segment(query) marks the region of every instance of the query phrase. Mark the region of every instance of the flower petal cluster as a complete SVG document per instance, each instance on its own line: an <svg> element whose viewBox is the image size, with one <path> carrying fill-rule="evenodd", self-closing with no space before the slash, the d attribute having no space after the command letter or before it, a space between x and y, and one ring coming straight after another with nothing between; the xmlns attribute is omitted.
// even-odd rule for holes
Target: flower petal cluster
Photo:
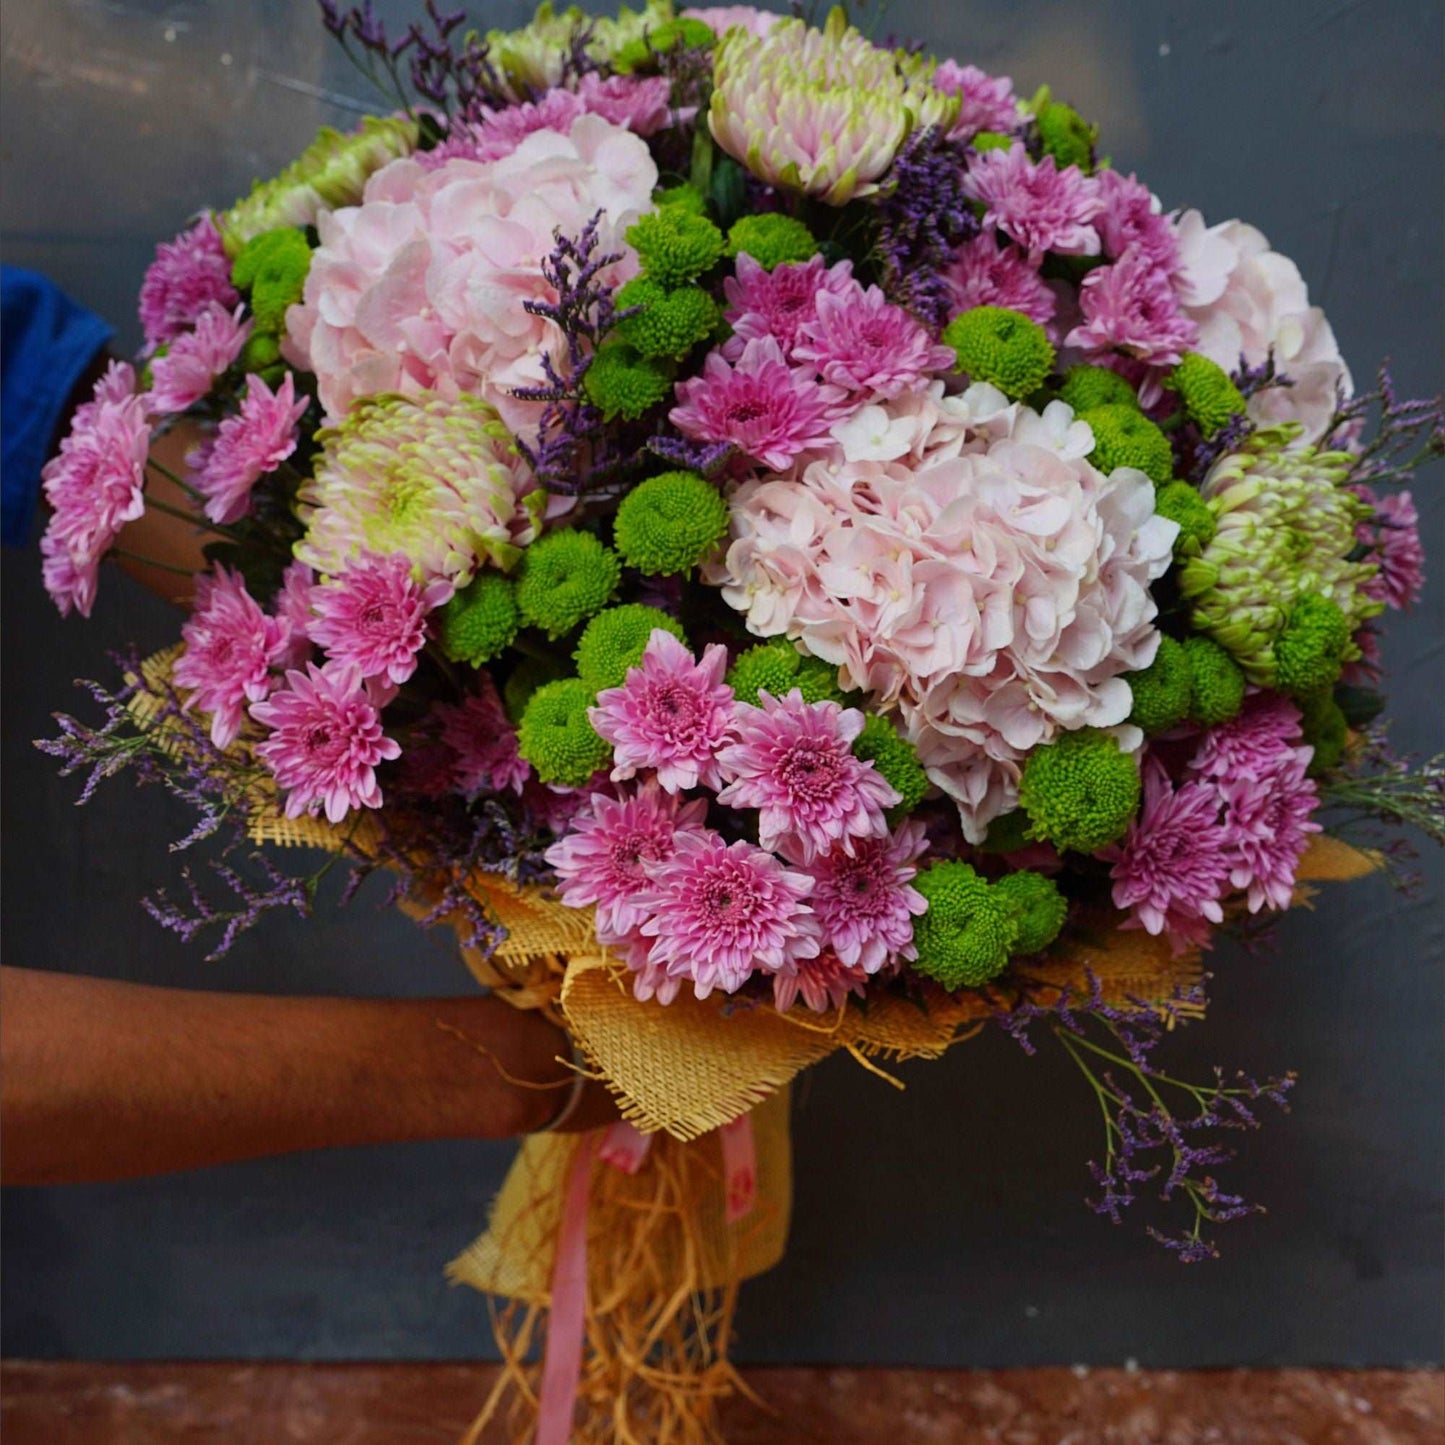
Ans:
<svg viewBox="0 0 1445 1445"><path fill-rule="evenodd" d="M215 380L236 362L251 331L251 321L244 319L244 309L238 305L233 312L218 302L209 302L202 310L193 328L178 335L150 364L151 384L147 400L153 412L165 415L182 412L209 394Z"/></svg>
<svg viewBox="0 0 1445 1445"><path fill-rule="evenodd" d="M717 751L735 734L733 690L723 681L727 666L727 650L719 644L708 645L699 660L673 635L661 628L654 630L639 667L630 669L622 686L603 690L588 715L595 731L614 748L613 781L625 781L644 769L655 772L659 784L669 793L702 785L717 790L724 781Z"/></svg>
<svg viewBox="0 0 1445 1445"><path fill-rule="evenodd" d="M774 1006L779 1013L787 1013L801 997L806 1007L816 1013L828 1013L843 1007L849 995L865 996L868 974L861 966L846 964L832 948L824 948L816 957L798 960L792 970L772 975Z"/></svg>
<svg viewBox="0 0 1445 1445"><path fill-rule="evenodd" d="M1058 339L1054 322L1059 300L1055 291L1024 254L1012 245L1000 243L996 233L984 232L964 243L957 253L953 263L943 274L956 313L984 306L992 306L1018 311L1045 328L1053 341Z"/></svg>
<svg viewBox="0 0 1445 1445"><path fill-rule="evenodd" d="M1094 182L1073 165L1060 169L1051 155L1034 162L1020 142L1005 150L992 150L975 158L964 180L965 195L984 204L983 225L995 229L1019 245L1036 265L1046 251L1066 255L1098 255L1102 246L1094 222L1103 205Z"/></svg>
<svg viewBox="0 0 1445 1445"><path fill-rule="evenodd" d="M186 705L211 714L210 737L215 746L224 750L239 736L249 704L265 700L274 685L270 670L282 660L290 632L282 620L267 616L249 593L242 577L217 563L211 573L197 576L194 610L180 631L186 647L173 665L174 683L190 692Z"/></svg>
<svg viewBox="0 0 1445 1445"><path fill-rule="evenodd" d="M1369 522L1362 522L1357 529L1357 540L1374 550L1379 572L1364 586L1371 596L1384 600L1389 607L1398 610L1408 609L1423 592L1425 555L1419 529L1420 517L1410 491L1406 490L1379 498L1365 487L1355 487L1354 491L1373 508L1374 516Z"/></svg>
<svg viewBox="0 0 1445 1445"><path fill-rule="evenodd" d="M1091 354L1120 352L1156 367L1177 365L1198 336L1195 322L1181 312L1167 273L1158 267L1143 248L1130 249L1112 264L1096 268L1084 278L1078 298L1084 321L1066 336L1066 344Z"/></svg>
<svg viewBox="0 0 1445 1445"><path fill-rule="evenodd" d="M298 513L307 530L294 555L322 574L338 574L363 553L406 555L419 577L463 585L483 561L509 568L536 534L544 497L497 414L483 402L466 396L449 402L423 393L412 399L394 395L358 400L341 426L317 434L322 447L313 475L298 493Z"/></svg>
<svg viewBox="0 0 1445 1445"><path fill-rule="evenodd" d="M765 182L839 205L874 192L904 140L914 131L934 125L950 126L959 112L959 100L928 84L925 66L876 47L850 25L839 7L820 31L800 19L781 20L761 36L741 27L729 30L717 47L708 123L719 146Z"/></svg>
<svg viewBox="0 0 1445 1445"><path fill-rule="evenodd" d="M598 275L601 285L617 286L637 273L637 261L623 233L650 204L658 172L644 140L599 115L583 114L564 132L545 128L526 136L508 156L486 163L455 157L432 171L414 159L396 161L370 177L360 205L325 212L316 220L321 243L313 257L301 304L288 312L288 359L315 372L322 406L330 419L339 421L355 398L386 392L480 396L492 404L516 433L535 428L543 404L518 400L515 389L546 386L544 356L561 350L562 336L555 323L526 309L528 304L554 304L559 298L541 271L560 233L576 237L600 211L598 254L621 258Z"/></svg>
<svg viewBox="0 0 1445 1445"><path fill-rule="evenodd" d="M43 493L51 514L41 541L44 585L63 616L73 608L88 618L96 595L99 565L126 523L136 520L144 512L145 471L151 436L146 399L135 394L135 374L128 364L112 362L94 387L91 400L78 407L58 453L42 470Z"/></svg>
<svg viewBox="0 0 1445 1445"><path fill-rule="evenodd" d="M949 131L950 137L969 140L982 131L1007 134L1017 130L1021 120L1020 107L1009 77L992 77L973 65L960 66L951 59L944 59L930 78L935 89L960 98L959 112Z"/></svg>
<svg viewBox="0 0 1445 1445"><path fill-rule="evenodd" d="M726 318L734 332L721 349L727 360L736 362L749 340L772 338L786 357L790 358L803 328L817 319L819 297L825 293L843 297L855 287L851 261L843 260L828 268L821 255L801 263L784 263L769 271L745 252L736 258L735 275L724 280L724 291L728 304Z"/></svg>
<svg viewBox="0 0 1445 1445"><path fill-rule="evenodd" d="M439 703L433 713L440 726L440 739L451 754L451 780L456 789L468 797L481 793L521 793L532 772L520 755L516 731L508 719L489 674L479 673L476 691L468 693L460 704Z"/></svg>
<svg viewBox="0 0 1445 1445"><path fill-rule="evenodd" d="M747 4L685 8L680 13L680 18L698 20L709 26L719 38L734 28L741 28L756 36L765 36L779 21L780 17L775 13L761 10Z"/></svg>
<svg viewBox="0 0 1445 1445"><path fill-rule="evenodd" d="M426 616L452 597L452 584L442 580L421 583L414 579L412 563L404 553L387 556L362 555L312 592L311 603L315 616L308 632L312 641L322 648L332 662L358 667L363 679L384 678L399 686L416 670L417 654L426 643Z"/></svg>
<svg viewBox="0 0 1445 1445"><path fill-rule="evenodd" d="M737 740L720 749L717 759L728 784L718 794L718 802L736 808L758 809L759 842L765 849L780 850L803 865L838 848L850 853L858 839L887 837L884 812L901 798L876 769L853 754L851 746L865 725L862 713L829 700L807 703L796 688L780 699L761 693L759 705L737 704Z"/></svg>
<svg viewBox="0 0 1445 1445"><path fill-rule="evenodd" d="M926 900L911 884L928 843L922 823L904 822L893 834L853 840L852 847L835 846L805 867L816 882L809 901L818 915L831 950L842 964L868 975L878 973L890 960L915 958L912 919L926 911Z"/></svg>
<svg viewBox="0 0 1445 1445"><path fill-rule="evenodd" d="M147 347L152 350L194 327L202 311L212 302L229 312L240 300L231 282L231 264L209 212L173 240L157 246L155 259L146 272L139 296L139 313Z"/></svg>
<svg viewBox="0 0 1445 1445"><path fill-rule="evenodd" d="M365 688L358 668L328 662L323 668L309 663L304 671L287 672L284 687L251 707L251 716L271 731L255 748L286 793L286 817L323 813L330 823L339 823L353 807L380 808L383 798L374 773L378 763L400 757L400 744L383 734L380 714Z"/></svg>
<svg viewBox="0 0 1445 1445"><path fill-rule="evenodd" d="M247 387L236 412L222 419L213 442L204 450L202 463L195 476L195 487L205 499L204 511L209 520L225 525L237 521L247 513L252 490L260 478L278 467L296 451L298 426L309 405L308 397L295 398L294 377L289 371L274 392L262 377L253 373L247 377Z"/></svg>
<svg viewBox="0 0 1445 1445"><path fill-rule="evenodd" d="M1236 220L1207 228L1198 211L1185 211L1174 225L1181 258L1179 289L1185 312L1198 326L1196 349L1233 375L1242 362L1257 367L1272 358L1277 372L1291 383L1263 388L1249 398L1249 415L1261 427L1297 421L1304 444L1319 441L1341 400L1353 394L1353 382L1323 310L1310 304L1307 286L1293 260L1271 250L1267 239L1258 229Z"/></svg>
<svg viewBox="0 0 1445 1445"><path fill-rule="evenodd" d="M1159 642L1149 584L1168 568L1178 525L1154 514L1153 487L1141 473L1122 468L1105 478L1084 460L1069 407L1057 402L1046 418L984 386L947 401L931 392L907 397L900 418L906 433L909 411L918 408L933 423L894 461L848 461L838 449L786 479L746 480L732 495L732 538L724 558L705 573L758 636L786 635L842 671L842 680L898 713L933 780L957 800L966 836L979 841L990 819L1013 805L1021 760L1062 729L1117 726L1129 716L1131 694L1120 674L1147 667Z"/></svg>

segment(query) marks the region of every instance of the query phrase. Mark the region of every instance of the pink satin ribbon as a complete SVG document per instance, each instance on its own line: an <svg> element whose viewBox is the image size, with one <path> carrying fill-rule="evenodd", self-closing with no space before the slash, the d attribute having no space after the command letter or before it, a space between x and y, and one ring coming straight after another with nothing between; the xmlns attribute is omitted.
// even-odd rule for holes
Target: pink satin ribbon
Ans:
<svg viewBox="0 0 1445 1445"><path fill-rule="evenodd" d="M645 1160L652 1140L627 1122L621 1122L579 1140L567 1180L552 1277L550 1317L544 1357L535 1445L566 1445L571 1436L581 1374L585 1329L588 1194L594 1155L628 1174L635 1174ZM751 1116L746 1114L719 1130L723 1161L726 1222L732 1225L747 1216L756 1205L756 1148Z"/></svg>

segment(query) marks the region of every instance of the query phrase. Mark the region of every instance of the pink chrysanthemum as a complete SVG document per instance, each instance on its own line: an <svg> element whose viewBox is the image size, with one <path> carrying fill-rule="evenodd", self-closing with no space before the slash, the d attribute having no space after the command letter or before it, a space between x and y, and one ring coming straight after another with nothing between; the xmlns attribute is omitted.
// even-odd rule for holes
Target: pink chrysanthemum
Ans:
<svg viewBox="0 0 1445 1445"><path fill-rule="evenodd" d="M1096 221L1104 254L1116 260L1130 254L1142 256L1154 269L1167 274L1173 274L1180 266L1180 252L1173 225L1163 213L1156 197L1132 175L1125 177L1107 166L1096 174L1095 183L1102 207Z"/></svg>
<svg viewBox="0 0 1445 1445"><path fill-rule="evenodd" d="M701 375L679 383L676 389L680 404L672 409L670 419L686 436L703 441L732 443L748 457L773 470L783 470L800 452L828 444L830 427L845 413L844 392L789 367L777 342L770 337L748 341L734 366L716 349L706 357Z"/></svg>
<svg viewBox="0 0 1445 1445"><path fill-rule="evenodd" d="M905 821L893 835L856 840L851 851L838 846L816 860L808 869L816 883L810 902L819 916L826 937L842 963L873 975L892 959L915 959L912 918L926 912L926 900L910 885L917 871L917 861L928 846L923 824Z"/></svg>
<svg viewBox="0 0 1445 1445"><path fill-rule="evenodd" d="M754 971L773 973L787 970L801 960L816 957L821 949L818 919L806 903L814 881L804 874L786 869L775 856L743 840L728 845L716 834L701 830L678 835L673 856L655 868L652 885L638 896L637 906L648 914L639 931L652 941L648 962L665 969L670 976L691 979L697 996L704 999L715 989L734 993Z"/></svg>
<svg viewBox="0 0 1445 1445"><path fill-rule="evenodd" d="M816 316L801 327L793 353L794 360L812 364L826 382L848 391L888 400L913 387L931 373L956 369L957 358L952 349L935 342L924 327L906 311L888 301L880 287L863 288L856 283L844 293L820 292L816 299Z"/></svg>
<svg viewBox="0 0 1445 1445"><path fill-rule="evenodd" d="M1357 532L1358 540L1373 550L1380 569L1365 586L1366 592L1397 610L1408 609L1423 592L1425 555L1419 532L1419 515L1410 492L1404 491L1382 498L1377 497L1366 487L1355 487L1355 491L1374 507L1374 521L1362 523Z"/></svg>
<svg viewBox="0 0 1445 1445"><path fill-rule="evenodd" d="M735 808L759 809L759 843L766 849L782 848L804 865L839 846L852 852L856 839L887 836L884 810L899 801L899 795L871 764L855 757L850 747L864 725L863 714L828 700L806 703L797 688L781 700L760 693L761 706L737 705L738 741L721 749L717 757L729 784L718 793L719 802Z"/></svg>
<svg viewBox="0 0 1445 1445"><path fill-rule="evenodd" d="M573 121L584 112L583 102L575 92L554 87L536 100L498 109L482 107L480 120L472 124L456 123L447 139L430 152L419 152L414 158L427 170L434 170L452 159L461 158L482 162L498 160L511 155L527 136L542 130L551 130L567 134Z"/></svg>
<svg viewBox="0 0 1445 1445"><path fill-rule="evenodd" d="M831 948L826 948L817 957L800 961L793 969L773 975L774 1006L780 1014L788 1012L801 995L806 1007L817 1013L828 1013L842 1007L850 993L863 997L866 992L867 973L860 966L845 964Z"/></svg>
<svg viewBox="0 0 1445 1445"><path fill-rule="evenodd" d="M1068 255L1097 255L1101 246L1098 232L1091 223L1102 205L1095 184L1074 165L1060 170L1051 155L1033 163L1022 144L1017 143L1008 150L988 151L974 160L963 181L965 195L985 203L984 225L995 228L1019 244L1036 264L1048 251Z"/></svg>
<svg viewBox="0 0 1445 1445"><path fill-rule="evenodd" d="M134 395L135 372L125 363L113 362L96 384L91 400L78 408L57 455L42 470L44 496L51 512L41 544L45 587L64 616L74 607L88 618L96 595L99 563L125 525L143 515L145 470L151 435L144 398Z"/></svg>
<svg viewBox="0 0 1445 1445"><path fill-rule="evenodd" d="M1208 943L1211 926L1223 921L1221 901L1228 884L1231 867L1228 836L1219 819L1219 795L1209 783L1187 782L1175 790L1163 766L1152 757L1144 765L1142 806L1123 842L1101 855L1112 862L1113 900L1116 907L1131 914L1131 923L1154 935L1167 934L1176 951Z"/></svg>
<svg viewBox="0 0 1445 1445"><path fill-rule="evenodd" d="M585 112L595 114L644 138L650 137L666 126L669 120L672 81L666 76L646 76L616 74L604 77L594 71L581 77L578 93Z"/></svg>
<svg viewBox="0 0 1445 1445"><path fill-rule="evenodd" d="M238 358L251 331L251 322L243 319L243 307L237 306L233 313L215 301L203 307L193 329L178 335L163 354L156 355L151 363L151 388L147 399L155 413L166 415L182 412L209 393L216 377L225 372Z"/></svg>
<svg viewBox="0 0 1445 1445"><path fill-rule="evenodd" d="M734 693L723 681L727 665L727 650L719 644L708 645L699 662L675 636L656 628L644 652L641 667L629 669L624 685L602 691L588 716L596 732L614 746L613 781L625 781L641 770L655 770L659 784L670 793L702 785L715 790L724 781L717 760L717 751L734 737Z"/></svg>
<svg viewBox="0 0 1445 1445"><path fill-rule="evenodd" d="M971 239L960 248L953 263L943 274L956 312L988 304L1018 311L1051 330L1058 304L1055 292L1023 254L1011 245L1000 246L996 234L985 232Z"/></svg>
<svg viewBox="0 0 1445 1445"><path fill-rule="evenodd" d="M674 855L677 837L686 832L701 833L707 806L704 799L679 806L679 800L650 780L618 799L593 793L588 810L580 813L567 836L547 849L546 857L561 881L559 892L563 903L579 908L595 903L597 936L603 944L620 943L639 928L648 915L636 902L658 866Z"/></svg>
<svg viewBox="0 0 1445 1445"><path fill-rule="evenodd" d="M1009 77L992 77L973 65L960 66L951 59L944 59L930 78L934 88L948 94L959 95L961 102L959 114L950 131L950 137L967 140L982 131L1010 133L1018 128L1020 120L1017 100Z"/></svg>
<svg viewBox="0 0 1445 1445"><path fill-rule="evenodd" d="M244 722L247 704L263 701L272 688L271 668L279 662L289 639L285 623L266 615L248 592L243 577L217 564L212 575L198 576L193 613L181 630L186 649L174 664L173 677L179 687L190 690L186 705L211 714L210 737L216 747L225 749L236 739Z"/></svg>
<svg viewBox="0 0 1445 1445"><path fill-rule="evenodd" d="M208 519L224 525L240 519L249 509L250 492L262 475L274 470L295 451L298 425L309 404L307 397L295 400L293 375L288 371L275 393L257 373L248 376L246 393L241 399L238 412L223 419L214 440L206 450L194 482L206 500L204 509Z"/></svg>
<svg viewBox="0 0 1445 1445"><path fill-rule="evenodd" d="M1284 695L1267 691L1255 691L1248 696L1239 714L1234 719L1207 731L1189 764L1188 772L1195 777L1222 780L1235 776L1253 777L1262 776L1293 756L1303 735L1300 710Z"/></svg>
<svg viewBox="0 0 1445 1445"><path fill-rule="evenodd" d="M1217 784L1225 807L1224 821L1231 866L1230 883L1246 891L1249 911L1287 908L1291 902L1297 866L1308 845L1310 835L1322 829L1311 817L1319 802L1315 782L1306 775L1312 750L1302 747L1272 769L1255 775L1234 774Z"/></svg>
<svg viewBox="0 0 1445 1445"><path fill-rule="evenodd" d="M306 564L292 561L284 570L281 586L273 602L273 610L287 630L287 645L279 665L288 671L300 668L311 656L312 648L310 629L314 618L312 604L315 582L313 572Z"/></svg>
<svg viewBox="0 0 1445 1445"><path fill-rule="evenodd" d="M139 315L149 351L193 328L203 310L213 302L228 311L240 300L231 282L231 264L209 213L171 241L157 245L156 256L146 272L139 296Z"/></svg>
<svg viewBox="0 0 1445 1445"><path fill-rule="evenodd" d="M720 6L688 8L681 11L681 18L690 18L699 20L710 27L720 39L731 29L739 26L756 36L765 36L782 17L749 5L726 5Z"/></svg>
<svg viewBox="0 0 1445 1445"><path fill-rule="evenodd" d="M516 732L505 712L490 676L481 672L477 692L468 695L459 705L438 704L433 711L440 725L441 740L451 752L454 786L468 797L481 792L521 794L532 773L529 764L520 756Z"/></svg>
<svg viewBox="0 0 1445 1445"><path fill-rule="evenodd" d="M310 600L315 616L309 630L311 640L321 647L334 663L357 666L364 678L385 677L397 685L406 681L416 669L416 655L426 642L425 621L427 614L444 604L452 595L452 584L439 580L423 584L415 580L410 560L402 553L384 557L364 554L333 579L315 589Z"/></svg>
<svg viewBox="0 0 1445 1445"><path fill-rule="evenodd" d="M820 255L802 263L784 263L767 272L755 259L744 253L737 258L735 276L724 279L724 290L728 305L726 316L734 331L721 350L727 359L737 361L749 340L771 337L779 346L785 359L790 359L801 328L817 318L817 300L821 293L841 295L855 288L851 261L845 259L828 268Z"/></svg>
<svg viewBox="0 0 1445 1445"><path fill-rule="evenodd" d="M400 756L400 744L383 734L380 715L365 689L359 668L329 663L322 667L307 663L306 672L288 671L285 688L252 705L251 716L272 730L269 737L256 745L256 753L266 762L286 795L285 812L289 818L324 811L329 822L339 823L353 807L380 808L383 798L375 777L376 765Z"/></svg>
<svg viewBox="0 0 1445 1445"><path fill-rule="evenodd" d="M1198 338L1198 326L1182 312L1167 273L1157 267L1142 251L1130 251L1115 263L1092 270L1080 286L1079 301L1085 322L1068 333L1065 343L1091 353L1120 352L1158 367L1176 365Z"/></svg>

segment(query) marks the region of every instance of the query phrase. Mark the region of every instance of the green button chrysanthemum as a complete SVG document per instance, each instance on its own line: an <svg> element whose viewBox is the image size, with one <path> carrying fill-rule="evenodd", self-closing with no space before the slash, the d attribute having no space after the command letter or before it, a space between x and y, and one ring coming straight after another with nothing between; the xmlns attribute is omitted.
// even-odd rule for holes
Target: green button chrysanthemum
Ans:
<svg viewBox="0 0 1445 1445"><path fill-rule="evenodd" d="M589 531L563 527L544 536L527 549L518 573L516 600L524 622L543 631L553 640L561 638L606 606L616 592L621 576L621 563L616 554Z"/></svg>
<svg viewBox="0 0 1445 1445"><path fill-rule="evenodd" d="M1136 404L1114 403L1092 408L1079 417L1090 425L1096 444L1089 457L1090 463L1107 476L1120 467L1134 468L1145 473L1160 487L1172 479L1173 452L1168 439L1159 427L1142 414Z"/></svg>
<svg viewBox="0 0 1445 1445"><path fill-rule="evenodd" d="M527 701L518 729L518 751L532 766L541 781L569 787L580 787L611 760L612 747L593 730L587 713L596 696L581 678L569 678L541 685Z"/></svg>
<svg viewBox="0 0 1445 1445"><path fill-rule="evenodd" d="M574 654L580 676L594 693L622 685L629 669L641 666L643 654L655 630L663 629L685 644L686 640L683 628L673 617L657 608L641 604L627 604L605 609L594 616L583 631Z"/></svg>
<svg viewBox="0 0 1445 1445"><path fill-rule="evenodd" d="M863 728L853 743L852 751L857 758L872 762L876 770L900 796L900 801L888 813L890 824L913 811L927 794L930 784L915 747L886 717L867 712Z"/></svg>
<svg viewBox="0 0 1445 1445"><path fill-rule="evenodd" d="M784 638L776 638L747 649L738 656L725 678L738 700L756 706L762 691L780 700L796 687L805 701L810 703L826 700L841 702L844 697L837 680L837 669L819 659L800 652L793 643Z"/></svg>
<svg viewBox="0 0 1445 1445"><path fill-rule="evenodd" d="M928 901L928 910L914 922L914 944L919 954L911 967L950 990L981 986L1005 968L1021 937L1020 908L966 863L951 861L935 864L919 873L912 884Z"/></svg>
<svg viewBox="0 0 1445 1445"><path fill-rule="evenodd" d="M1139 409L1136 391L1122 375L1108 368L1084 364L1076 364L1065 371L1059 397L1079 413L1104 405L1120 404Z"/></svg>
<svg viewBox="0 0 1445 1445"><path fill-rule="evenodd" d="M1219 459L1201 487L1201 495L1216 520L1216 533L1197 557L1186 559L1179 571L1181 591L1192 607L1194 625L1227 649L1252 683L1275 687L1278 667L1274 648L1297 601L1310 595L1328 598L1343 612L1350 637L1385 605L1363 590L1378 568L1373 562L1356 559L1356 526L1370 517L1371 507L1346 488L1354 460L1349 454L1291 445L1300 433L1297 424L1258 431L1239 451ZM1351 661L1357 654L1349 643L1341 660Z"/></svg>
<svg viewBox="0 0 1445 1445"><path fill-rule="evenodd" d="M1036 748L1027 758L1020 780L1020 802L1029 819L1033 836L1064 850L1092 853L1123 836L1138 807L1142 790L1137 758L1122 751L1117 740L1108 732L1087 728L1061 734L1054 742Z"/></svg>
<svg viewBox="0 0 1445 1445"><path fill-rule="evenodd" d="M819 245L806 225L795 218L774 211L760 214L743 216L729 230L727 240L727 255L735 257L746 253L769 273L781 264L806 262L819 252Z"/></svg>
<svg viewBox="0 0 1445 1445"><path fill-rule="evenodd" d="M967 373L972 381L991 383L1011 399L1019 400L1040 388L1054 365L1055 351L1042 327L1021 312L997 306L977 306L954 317L943 330L941 341L955 351L959 369Z"/></svg>
<svg viewBox="0 0 1445 1445"><path fill-rule="evenodd" d="M514 593L514 585L508 578L493 572L484 572L451 598L442 609L439 630L443 650L450 660L478 667L501 656L517 634L521 621Z"/></svg>
<svg viewBox="0 0 1445 1445"><path fill-rule="evenodd" d="M993 886L995 891L1015 908L1020 928L1015 950L1021 954L1037 954L1052 944L1062 929L1067 911L1066 899L1052 879L1031 870L1021 870L1003 876Z"/></svg>
<svg viewBox="0 0 1445 1445"><path fill-rule="evenodd" d="M729 517L727 505L718 489L694 472L672 471L646 479L624 498L617 513L614 531L615 546L626 563L649 576L668 576L686 573L708 556L727 533Z"/></svg>

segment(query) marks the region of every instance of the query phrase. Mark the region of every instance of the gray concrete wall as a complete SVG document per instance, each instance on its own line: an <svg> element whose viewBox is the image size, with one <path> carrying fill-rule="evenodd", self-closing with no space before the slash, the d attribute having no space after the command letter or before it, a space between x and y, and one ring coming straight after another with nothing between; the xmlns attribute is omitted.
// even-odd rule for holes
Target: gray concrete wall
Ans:
<svg viewBox="0 0 1445 1445"><path fill-rule="evenodd" d="M1064 1059L1023 1057L1008 1039L984 1037L936 1065L909 1067L901 1096L844 1062L821 1067L800 1089L796 1107L797 1223L787 1261L745 1291L739 1351L744 1359L964 1366L1136 1359L1155 1366L1438 1361L1441 1347L1441 865L1430 855L1423 892L1407 901L1376 880L1337 890L1285 923L1272 956L1218 950L1212 1014L1171 1047L1179 1071L1225 1064L1302 1072L1296 1112L1251 1141L1234 1178L1271 1213L1223 1231L1224 1260L1183 1270L1131 1229L1114 1229L1082 1207L1098 1115ZM1201 2L897 0L887 23L1032 88L1045 79L1098 121L1117 165L1139 169L1166 203L1248 218L1300 264L1361 379L1388 353L1407 394L1442 384L1442 10L1438 3ZM510 1149L460 1143L303 1156L115 1186L9 1192L4 1199L3 1351L14 1356L466 1358L490 1352L483 1301L443 1284L441 1264L478 1229ZM3 16L3 242L6 259L46 270L135 341L134 296L152 248L200 204L221 202L280 166L363 85L331 51L305 0L9 1ZM41 593L34 550L4 559L4 943L7 962L185 986L348 994L437 994L466 987L459 964L368 897L305 928L275 922L214 965L162 932L138 909L138 896L175 875L165 844L189 825L168 801L115 784L85 810L30 743L56 708L77 706L70 679L104 674L106 647L171 641L176 618L113 576L91 625L58 621ZM1388 638L1397 742L1405 750L1439 749L1445 553L1439 469L1417 488L1435 561L1429 597ZM509 0L475 14L486 23L515 24L524 6Z"/></svg>

